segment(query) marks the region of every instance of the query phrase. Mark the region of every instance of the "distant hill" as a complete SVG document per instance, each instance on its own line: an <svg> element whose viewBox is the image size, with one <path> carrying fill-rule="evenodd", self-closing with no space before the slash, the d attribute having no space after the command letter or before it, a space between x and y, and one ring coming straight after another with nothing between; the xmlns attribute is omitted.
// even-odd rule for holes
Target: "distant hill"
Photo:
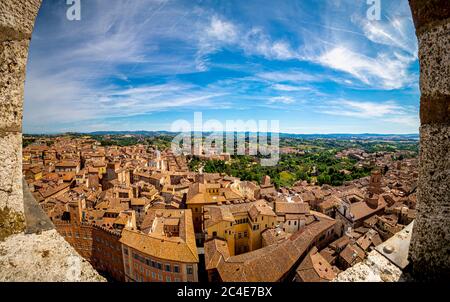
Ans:
<svg viewBox="0 0 450 302"><path fill-rule="evenodd" d="M280 138L287 138L310 139L345 139L372 140L376 139L381 140L419 140L419 134L376 134L372 133L352 134L343 133L339 134L300 134L280 133ZM95 132L87 133L93 135L137 135L153 137L161 135L172 135L174 136L178 134L173 132L165 131L99 131ZM209 134L209 132L205 132L204 134Z"/></svg>
<svg viewBox="0 0 450 302"><path fill-rule="evenodd" d="M179 133L175 133L167 131L147 131L141 130L143 131L97 131L88 133L84 133L84 134L93 135L134 135L147 136L151 137L163 135L176 135Z"/></svg>
<svg viewBox="0 0 450 302"><path fill-rule="evenodd" d="M291 134L281 133L279 137L290 138L316 139L347 139L356 139L361 140L368 139L372 140L376 139L389 140L419 140L419 134L372 134L368 133L358 134L344 134L346 133L338 134Z"/></svg>

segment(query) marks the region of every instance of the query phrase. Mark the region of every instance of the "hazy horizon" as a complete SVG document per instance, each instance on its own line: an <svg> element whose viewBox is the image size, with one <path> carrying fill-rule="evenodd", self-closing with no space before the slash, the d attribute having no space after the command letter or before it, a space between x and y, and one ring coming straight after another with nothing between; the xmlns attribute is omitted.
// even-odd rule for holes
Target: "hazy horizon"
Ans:
<svg viewBox="0 0 450 302"><path fill-rule="evenodd" d="M27 135L61 135L73 133L74 134L84 134L107 133L131 133L131 134L139 132L144 132L153 133L162 132L174 134L175 133L188 133L186 132L175 132L168 130L139 130L110 130L112 131L104 130L84 132L82 131L52 132L35 133L25 132L22 134ZM415 135L419 135L419 132L415 133L336 133L295 133L285 132L279 131L281 132L271 132L273 133L277 133L285 135L306 135L310 136L319 135L337 135L335 136L342 135L369 135L392 136L399 135L404 136ZM241 131L234 131L238 133L249 132L243 130ZM214 131L205 130L204 133L210 133ZM222 133L228 133L232 131L225 131ZM190 132L196 132L195 130ZM254 133L253 131L249 133Z"/></svg>

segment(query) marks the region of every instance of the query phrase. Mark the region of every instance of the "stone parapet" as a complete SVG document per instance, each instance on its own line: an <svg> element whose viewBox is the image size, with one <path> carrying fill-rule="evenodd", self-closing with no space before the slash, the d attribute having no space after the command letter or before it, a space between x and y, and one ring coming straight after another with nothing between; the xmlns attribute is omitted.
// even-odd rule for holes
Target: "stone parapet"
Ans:
<svg viewBox="0 0 450 302"><path fill-rule="evenodd" d="M338 275L333 281L336 282L402 282L412 280L412 276L406 273L408 262L408 248L410 245L411 237L411 233L414 223L413 222L402 230L386 241L378 246L373 250L368 253L367 258L351 267Z"/></svg>
<svg viewBox="0 0 450 302"><path fill-rule="evenodd" d="M405 281L402 270L389 261L389 260L375 250L374 250L369 253L367 257L363 262L359 263L339 274L332 282L398 282Z"/></svg>
<svg viewBox="0 0 450 302"><path fill-rule="evenodd" d="M36 234L31 234L27 235L23 233L8 237L5 242L0 242L0 281L31 282L102 282L107 281L97 273L89 263L84 259L58 234L56 230L51 230Z"/></svg>

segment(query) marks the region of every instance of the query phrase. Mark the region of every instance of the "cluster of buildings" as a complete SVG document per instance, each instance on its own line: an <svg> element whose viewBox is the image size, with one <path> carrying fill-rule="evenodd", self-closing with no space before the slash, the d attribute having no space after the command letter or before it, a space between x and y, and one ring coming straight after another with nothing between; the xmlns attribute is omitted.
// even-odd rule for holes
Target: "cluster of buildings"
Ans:
<svg viewBox="0 0 450 302"><path fill-rule="evenodd" d="M341 271L364 259L371 248L383 242L412 221L415 216L416 159L393 161L391 156L380 156L374 160L379 168L369 177L349 182L340 187L320 186L299 182L291 188L275 188L267 175L259 183L246 181L226 175L190 172L185 156L175 156L168 150L162 152L143 145L125 147L111 146L105 147L89 137L79 138L57 137L43 140L23 149L23 174L33 195L67 241L100 272L113 280L145 282L248 281L330 281Z"/></svg>

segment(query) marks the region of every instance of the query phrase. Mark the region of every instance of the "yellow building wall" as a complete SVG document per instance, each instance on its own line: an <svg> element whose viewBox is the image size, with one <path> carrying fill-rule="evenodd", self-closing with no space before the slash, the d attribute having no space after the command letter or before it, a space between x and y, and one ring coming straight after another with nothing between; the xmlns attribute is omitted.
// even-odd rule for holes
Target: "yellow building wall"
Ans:
<svg viewBox="0 0 450 302"><path fill-rule="evenodd" d="M251 250L255 250L261 248L262 246L262 238L261 233L266 229L275 227L276 221L276 217L274 216L266 216L260 215L256 217L256 222L251 225L253 226L250 226L251 230L250 242L249 244L251 248ZM256 225L260 226L255 230L252 227Z"/></svg>
<svg viewBox="0 0 450 302"><path fill-rule="evenodd" d="M234 234L233 226L231 222L224 221L218 224L208 227L206 230L208 237L209 238L213 238L214 231L216 233L217 238L220 238L226 240L229 249L230 255L234 255L235 253L235 245Z"/></svg>
<svg viewBox="0 0 450 302"><path fill-rule="evenodd" d="M265 229L274 227L276 223L276 217L268 216L257 216L257 224L259 225L259 229L253 230L251 221L248 215L235 215L235 221L239 221L241 219L248 219L250 222L241 224L226 222L224 221L215 225L211 226L206 229L209 238L213 237L215 231L217 238L221 238L226 240L228 245L229 251L231 256L256 250L262 247L262 239L261 234ZM239 238L239 233L241 233L241 238ZM244 236L246 232L248 236Z"/></svg>
<svg viewBox="0 0 450 302"><path fill-rule="evenodd" d="M251 247L249 243L250 241L250 237L252 236L251 232L251 228L249 224L250 223L246 223L238 224L237 223L233 225L234 235L235 246L234 247L234 254L240 254L246 251L252 251ZM238 221L242 219L248 219L248 214L243 214L245 215L235 215L235 220ZM239 233L241 233L241 238L239 238ZM244 235L244 233L247 233L247 236Z"/></svg>
<svg viewBox="0 0 450 302"><path fill-rule="evenodd" d="M99 177L104 174L106 174L106 166L104 167L99 167L98 169L99 173Z"/></svg>
<svg viewBox="0 0 450 302"><path fill-rule="evenodd" d="M187 204L187 208L192 210L192 218L194 226L194 230L197 234L198 233L202 232L203 216L202 212L203 210L203 204Z"/></svg>

